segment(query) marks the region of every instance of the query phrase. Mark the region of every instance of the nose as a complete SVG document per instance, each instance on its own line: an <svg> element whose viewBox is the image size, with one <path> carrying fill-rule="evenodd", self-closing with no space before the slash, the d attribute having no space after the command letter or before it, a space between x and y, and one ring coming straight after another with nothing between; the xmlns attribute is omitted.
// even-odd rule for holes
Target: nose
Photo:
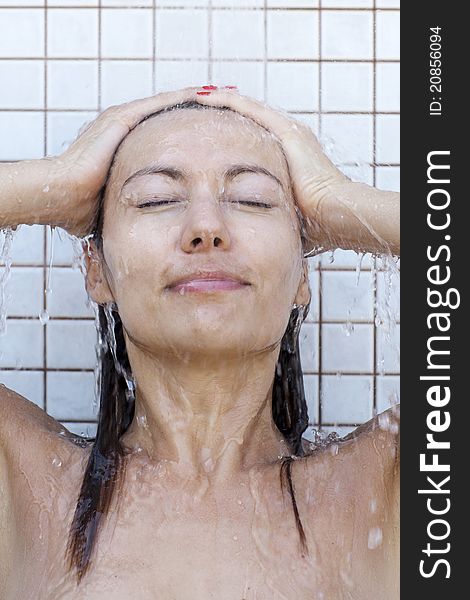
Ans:
<svg viewBox="0 0 470 600"><path fill-rule="evenodd" d="M190 253L206 251L214 247L227 250L230 246L230 235L221 209L216 199L211 195L206 193L205 198L192 199L185 224L181 240L181 246L184 252Z"/></svg>

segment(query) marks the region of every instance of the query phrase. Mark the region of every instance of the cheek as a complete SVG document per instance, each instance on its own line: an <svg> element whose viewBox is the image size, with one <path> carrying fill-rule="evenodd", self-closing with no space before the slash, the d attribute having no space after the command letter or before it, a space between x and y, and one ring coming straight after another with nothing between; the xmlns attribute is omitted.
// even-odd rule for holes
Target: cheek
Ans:
<svg viewBox="0 0 470 600"><path fill-rule="evenodd" d="M168 260L168 254L161 239L153 233L141 231L135 224L116 228L104 238L104 252L108 269L108 275L117 302L124 301L127 297L141 299L145 297L144 292L163 284L162 273L165 265Z"/></svg>
<svg viewBox="0 0 470 600"><path fill-rule="evenodd" d="M242 244L247 250L250 265L259 276L261 284L266 286L268 292L278 295L283 294L290 295L296 291L302 267L301 254L301 244L299 236L292 226L291 221L286 220L269 224L252 229L248 228L243 232Z"/></svg>

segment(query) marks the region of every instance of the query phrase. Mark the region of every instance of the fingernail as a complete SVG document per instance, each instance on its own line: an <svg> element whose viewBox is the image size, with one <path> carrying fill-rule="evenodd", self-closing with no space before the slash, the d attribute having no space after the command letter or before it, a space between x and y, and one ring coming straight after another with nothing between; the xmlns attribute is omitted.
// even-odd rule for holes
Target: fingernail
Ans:
<svg viewBox="0 0 470 600"><path fill-rule="evenodd" d="M209 91L199 91L198 90L197 95L209 95L212 93Z"/></svg>
<svg viewBox="0 0 470 600"><path fill-rule="evenodd" d="M225 85L227 86L223 86L227 89L238 89L238 86L232 85Z"/></svg>
<svg viewBox="0 0 470 600"><path fill-rule="evenodd" d="M217 89L217 86L211 85L206 85L202 86L202 89L209 90L213 90Z"/></svg>

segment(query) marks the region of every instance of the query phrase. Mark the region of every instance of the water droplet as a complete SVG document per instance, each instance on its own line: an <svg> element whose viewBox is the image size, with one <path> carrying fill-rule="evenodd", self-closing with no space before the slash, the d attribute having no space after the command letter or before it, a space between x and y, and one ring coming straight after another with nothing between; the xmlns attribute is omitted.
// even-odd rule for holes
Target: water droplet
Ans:
<svg viewBox="0 0 470 600"><path fill-rule="evenodd" d="M39 319L42 325L45 325L49 320L50 316L47 310L45 308L39 315Z"/></svg>
<svg viewBox="0 0 470 600"><path fill-rule="evenodd" d="M374 527L369 530L368 539L368 548L371 549L375 549L381 545L382 543L383 538L382 529L379 527Z"/></svg>
<svg viewBox="0 0 470 600"><path fill-rule="evenodd" d="M62 463L60 459L56 457L55 457L52 462L53 465L57 467L61 467Z"/></svg>
<svg viewBox="0 0 470 600"><path fill-rule="evenodd" d="M49 185L46 185L43 189L42 191L45 193L49 192Z"/></svg>
<svg viewBox="0 0 470 600"><path fill-rule="evenodd" d="M342 328L345 334L345 335L349 337L354 331L354 324L350 321L346 321L348 322L343 323Z"/></svg>
<svg viewBox="0 0 470 600"><path fill-rule="evenodd" d="M374 498L372 498L369 502L369 509L371 513L375 513L377 509L377 500Z"/></svg>

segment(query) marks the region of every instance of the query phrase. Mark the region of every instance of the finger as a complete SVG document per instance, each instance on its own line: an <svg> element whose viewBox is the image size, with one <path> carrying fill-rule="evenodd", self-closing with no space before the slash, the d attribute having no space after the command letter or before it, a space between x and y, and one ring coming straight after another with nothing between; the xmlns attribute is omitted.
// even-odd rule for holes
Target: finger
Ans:
<svg viewBox="0 0 470 600"><path fill-rule="evenodd" d="M123 104L114 106L102 113L103 120L107 120L105 116L108 111L111 119L117 118L122 119L129 129L133 128L145 117L152 113L173 105L196 99L196 92L200 87L188 87L176 91L162 92L158 94L141 99L134 100Z"/></svg>
<svg viewBox="0 0 470 600"><path fill-rule="evenodd" d="M259 124L269 130L280 138L292 130L296 130L301 124L281 112L270 107L266 104L233 91L220 88L211 92L210 95L196 95L196 101L201 104L216 106L226 106L245 116L254 120Z"/></svg>
<svg viewBox="0 0 470 600"><path fill-rule="evenodd" d="M70 153L81 152L84 147L88 148L96 143L104 153L113 151L127 134L148 115L171 106L195 99L198 86L169 92L165 92L149 97L110 107L101 113L85 130L70 147Z"/></svg>
<svg viewBox="0 0 470 600"><path fill-rule="evenodd" d="M196 101L204 105L225 106L255 121L277 137L282 146L291 169L294 179L302 179L315 173L320 174L335 174L339 172L323 151L319 142L312 129L307 125L294 119L279 109L274 109L266 104L252 98L221 89L217 89L207 96L196 96Z"/></svg>

